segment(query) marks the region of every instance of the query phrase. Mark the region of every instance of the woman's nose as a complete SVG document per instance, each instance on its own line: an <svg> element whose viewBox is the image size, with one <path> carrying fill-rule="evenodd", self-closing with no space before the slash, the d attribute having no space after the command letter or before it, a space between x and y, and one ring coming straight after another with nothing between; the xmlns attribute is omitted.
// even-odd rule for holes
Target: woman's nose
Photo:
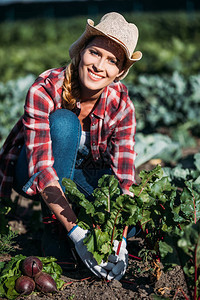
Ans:
<svg viewBox="0 0 200 300"><path fill-rule="evenodd" d="M103 71L104 70L104 66L105 62L103 58L100 58L99 60L94 63L94 66L97 71Z"/></svg>

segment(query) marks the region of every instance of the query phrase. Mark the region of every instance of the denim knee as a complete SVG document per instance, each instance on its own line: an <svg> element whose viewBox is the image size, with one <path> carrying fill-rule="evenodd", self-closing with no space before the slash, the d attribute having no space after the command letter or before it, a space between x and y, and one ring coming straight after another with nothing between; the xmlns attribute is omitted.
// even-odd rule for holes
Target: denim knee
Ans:
<svg viewBox="0 0 200 300"><path fill-rule="evenodd" d="M58 109L53 113L49 116L50 128L51 138L53 142L54 139L58 140L62 139L74 139L76 135L81 135L81 127L80 122L78 118L72 111L65 109Z"/></svg>

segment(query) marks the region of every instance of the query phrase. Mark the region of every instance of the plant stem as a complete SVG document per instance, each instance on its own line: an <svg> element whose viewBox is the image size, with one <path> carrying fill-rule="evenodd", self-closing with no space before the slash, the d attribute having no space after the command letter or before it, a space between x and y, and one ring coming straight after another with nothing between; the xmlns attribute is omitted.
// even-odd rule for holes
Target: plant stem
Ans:
<svg viewBox="0 0 200 300"><path fill-rule="evenodd" d="M194 282L195 280L194 285L194 300L197 300L197 279L198 281L197 272L197 246L196 244L195 251L195 256L194 260L195 266L194 265L195 269L195 277Z"/></svg>
<svg viewBox="0 0 200 300"><path fill-rule="evenodd" d="M110 214L110 196L108 196L108 211Z"/></svg>
<svg viewBox="0 0 200 300"><path fill-rule="evenodd" d="M111 246L113 243L114 237L115 225L119 214L122 210L122 207L117 213L116 218L115 216L114 224L112 232L111 241Z"/></svg>
<svg viewBox="0 0 200 300"><path fill-rule="evenodd" d="M143 192L144 188L153 175L153 173L145 182L142 187L138 195L138 198L142 192Z"/></svg>
<svg viewBox="0 0 200 300"><path fill-rule="evenodd" d="M158 204L163 208L161 209L165 210L165 208L162 204Z"/></svg>
<svg viewBox="0 0 200 300"><path fill-rule="evenodd" d="M186 300L190 300L183 290L181 289L183 288L178 287L178 288L173 298L173 300L175 300L178 293L180 291L183 295Z"/></svg>
<svg viewBox="0 0 200 300"><path fill-rule="evenodd" d="M197 221L196 213L196 210L195 197L193 193L192 194L193 198L194 210L194 221L195 225Z"/></svg>

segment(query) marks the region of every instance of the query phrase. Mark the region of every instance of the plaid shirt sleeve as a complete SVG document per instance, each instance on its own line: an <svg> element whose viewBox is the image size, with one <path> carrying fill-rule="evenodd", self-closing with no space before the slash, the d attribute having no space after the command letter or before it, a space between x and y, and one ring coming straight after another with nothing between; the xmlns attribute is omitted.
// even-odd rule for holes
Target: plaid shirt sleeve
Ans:
<svg viewBox="0 0 200 300"><path fill-rule="evenodd" d="M111 139L111 150L110 152L112 164L111 165L113 171L117 178L124 194L130 194L129 189L132 184L135 183L135 166L134 162L136 157L136 154L134 150L135 140L136 125L135 110L133 104L127 94L126 103L123 109L120 113L121 117L119 120Z"/></svg>
<svg viewBox="0 0 200 300"><path fill-rule="evenodd" d="M50 136L49 117L50 112L54 110L54 103L52 98L47 91L48 83L42 84L44 79L39 78L32 86L28 92L25 105L23 121L24 127L25 140L27 151L27 156L29 164L28 167L30 180L26 184L23 189L27 194L32 195L42 191L45 187L50 182L58 179L56 172L52 167L54 162L52 151L52 144Z"/></svg>

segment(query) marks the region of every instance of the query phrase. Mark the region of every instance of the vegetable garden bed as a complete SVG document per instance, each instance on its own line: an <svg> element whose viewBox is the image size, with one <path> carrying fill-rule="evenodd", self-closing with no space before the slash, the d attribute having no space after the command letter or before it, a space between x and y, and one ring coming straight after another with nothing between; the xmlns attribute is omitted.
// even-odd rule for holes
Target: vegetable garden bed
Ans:
<svg viewBox="0 0 200 300"><path fill-rule="evenodd" d="M40 292L32 294L25 298L30 300L39 299L92 299L96 298L101 300L106 299L199 299L193 297L192 291L188 290L187 279L183 271L182 267L177 265L166 271L165 272L162 265L157 261L153 261L147 257L137 255L146 247L143 236L140 231L136 236L128 239L129 263L128 268L124 277L120 282L116 281L107 282L94 277L92 273L85 267L78 269L74 272L63 273L61 278L65 283L61 290L54 294L45 294ZM21 254L28 256L32 255L37 256L41 256L40 247L40 241L42 229L41 227L36 226L40 209L37 204L29 200L19 197L14 215L9 216L11 226L16 230L18 229L20 233L16 239L15 253L12 255ZM137 177L140 170L152 170L154 167L155 159L137 168ZM14 256L8 255L0 256L0 261L8 261ZM195 149L186 151L187 155L185 159L189 158L189 152L194 153ZM16 194L12 195L16 200ZM23 299L23 297L19 297L16 299ZM197 153L200 150L196 149Z"/></svg>

